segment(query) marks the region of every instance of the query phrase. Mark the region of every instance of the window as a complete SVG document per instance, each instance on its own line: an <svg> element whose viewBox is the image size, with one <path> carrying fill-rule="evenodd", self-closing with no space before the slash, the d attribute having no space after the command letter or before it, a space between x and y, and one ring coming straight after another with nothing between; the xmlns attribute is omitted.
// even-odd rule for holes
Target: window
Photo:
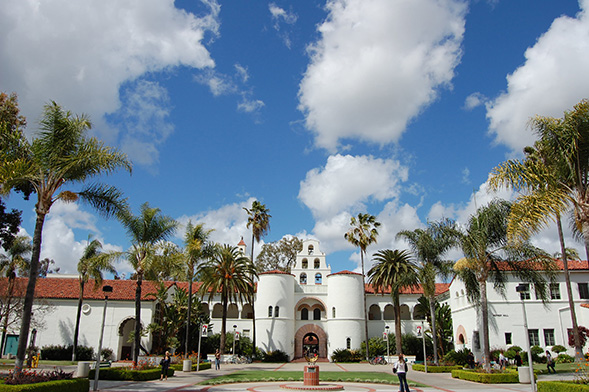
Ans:
<svg viewBox="0 0 589 392"><path fill-rule="evenodd" d="M273 312L273 308L274 307L270 306L268 308L268 317L272 317Z"/></svg>
<svg viewBox="0 0 589 392"><path fill-rule="evenodd" d="M242 336L244 337L248 337L249 339L250 335L250 330L248 329L244 329L242 332Z"/></svg>
<svg viewBox="0 0 589 392"><path fill-rule="evenodd" d="M550 296L552 300L556 300L561 299L561 297L559 283L551 283L550 286Z"/></svg>
<svg viewBox="0 0 589 392"><path fill-rule="evenodd" d="M303 285L307 284L307 277L306 273L301 273L300 276L300 284L304 284Z"/></svg>
<svg viewBox="0 0 589 392"><path fill-rule="evenodd" d="M580 299L589 299L589 284L587 283L578 283L578 287L579 291Z"/></svg>
<svg viewBox="0 0 589 392"><path fill-rule="evenodd" d="M319 269L320 267L320 261L319 259L315 259L314 262L314 267L315 269Z"/></svg>
<svg viewBox="0 0 589 392"><path fill-rule="evenodd" d="M545 346L551 346L555 345L554 329L544 329L544 332Z"/></svg>
<svg viewBox="0 0 589 392"><path fill-rule="evenodd" d="M276 306L275 309L274 315L275 317L279 317L279 306Z"/></svg>
<svg viewBox="0 0 589 392"><path fill-rule="evenodd" d="M308 320L309 318L309 312L307 308L303 308L301 311L301 320Z"/></svg>
<svg viewBox="0 0 589 392"><path fill-rule="evenodd" d="M315 284L320 284L318 285L322 284L322 277L321 273L317 273L316 275L315 273Z"/></svg>
<svg viewBox="0 0 589 392"><path fill-rule="evenodd" d="M540 346L539 333L538 329L530 329L529 332L529 338L530 346Z"/></svg>
<svg viewBox="0 0 589 392"><path fill-rule="evenodd" d="M336 318L336 308L334 307L332 307L332 318Z"/></svg>
<svg viewBox="0 0 589 392"><path fill-rule="evenodd" d="M520 294L520 299L523 300L529 300L531 299L530 292L528 291L526 292L522 292L518 293Z"/></svg>
<svg viewBox="0 0 589 392"><path fill-rule="evenodd" d="M512 343L512 333L510 332L505 332L505 344L507 345L511 345Z"/></svg>
<svg viewBox="0 0 589 392"><path fill-rule="evenodd" d="M348 350L351 349L351 338L349 337L347 338L346 339L346 347Z"/></svg>
<svg viewBox="0 0 589 392"><path fill-rule="evenodd" d="M313 310L313 319L316 320L321 320L321 309L317 308Z"/></svg>
<svg viewBox="0 0 589 392"><path fill-rule="evenodd" d="M302 260L302 267L303 269L307 269L308 267L308 261L306 258Z"/></svg>
<svg viewBox="0 0 589 392"><path fill-rule="evenodd" d="M481 348L480 342L479 333L478 331L473 331L473 343L475 350L480 350Z"/></svg>
<svg viewBox="0 0 589 392"><path fill-rule="evenodd" d="M311 255L312 255L314 250L314 246L313 245L309 245L308 248L308 254Z"/></svg>

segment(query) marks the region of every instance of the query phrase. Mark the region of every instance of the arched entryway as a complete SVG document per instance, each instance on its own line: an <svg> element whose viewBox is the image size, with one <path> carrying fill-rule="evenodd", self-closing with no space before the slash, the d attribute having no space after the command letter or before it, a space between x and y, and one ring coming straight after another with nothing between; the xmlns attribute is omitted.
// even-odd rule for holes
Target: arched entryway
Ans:
<svg viewBox="0 0 589 392"><path fill-rule="evenodd" d="M319 358L327 358L327 336L324 330L319 326L312 324L307 324L297 330L295 334L295 358L303 358L303 350L305 346L317 351Z"/></svg>
<svg viewBox="0 0 589 392"><path fill-rule="evenodd" d="M314 333L307 333L303 338L303 354L304 356L309 354L313 355L319 353L319 340L316 334Z"/></svg>

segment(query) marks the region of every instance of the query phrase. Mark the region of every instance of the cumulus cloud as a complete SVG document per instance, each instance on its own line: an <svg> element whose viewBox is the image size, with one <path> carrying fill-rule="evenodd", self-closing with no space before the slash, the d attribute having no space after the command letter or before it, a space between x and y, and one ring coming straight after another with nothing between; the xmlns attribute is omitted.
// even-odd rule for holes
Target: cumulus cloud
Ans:
<svg viewBox="0 0 589 392"><path fill-rule="evenodd" d="M581 10L574 18L562 16L554 20L548 31L541 36L534 45L525 51L525 63L507 77L507 90L487 105L487 117L490 122L489 132L495 136L496 142L504 144L515 151L521 152L522 148L533 143L535 139L534 135L527 127L528 120L535 115L562 117L563 111L569 109L580 100L587 97L589 86L589 76L586 71L589 66L589 16L586 12L589 8L589 0L579 0Z"/></svg>
<svg viewBox="0 0 589 392"><path fill-rule="evenodd" d="M320 39L309 47L311 61L299 86L299 108L305 116L306 127L315 134L315 142L317 146L333 151L339 147L340 139L352 138L382 144L398 141L408 123L436 98L440 87L449 87L454 74L454 70L461 58L461 46L465 25L466 2L459 0L420 0L396 2L385 0L332 0L327 3L328 18L319 26Z"/></svg>
<svg viewBox="0 0 589 392"><path fill-rule="evenodd" d="M485 104L488 100L484 95L478 92L477 92L470 94L465 100L465 102L463 108L467 110L471 110L475 108Z"/></svg>
<svg viewBox="0 0 589 392"><path fill-rule="evenodd" d="M134 0L122 2L110 0L96 0L73 2L65 0L35 1L7 0L0 9L0 61L2 68L0 83L5 90L18 92L21 111L32 121L38 118L44 103L53 100L75 113L88 113L106 135L100 135L109 140L118 140L117 128L108 126L103 120L103 115L116 113L121 107L120 87L126 83L134 81L151 72L161 72L180 66L202 69L214 67L215 63L203 43L207 36L218 35L220 6L214 1L204 1L206 11L201 17L176 8L172 0ZM122 138L134 138L133 134L125 134Z"/></svg>

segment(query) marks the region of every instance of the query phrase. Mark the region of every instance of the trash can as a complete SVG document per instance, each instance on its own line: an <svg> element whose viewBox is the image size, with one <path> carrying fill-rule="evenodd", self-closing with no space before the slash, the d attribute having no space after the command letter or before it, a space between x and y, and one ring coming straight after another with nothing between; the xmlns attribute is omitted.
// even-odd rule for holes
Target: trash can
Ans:
<svg viewBox="0 0 589 392"><path fill-rule="evenodd" d="M520 366L522 367L518 367L518 373L519 383L525 384L529 384L531 383L529 366Z"/></svg>
<svg viewBox="0 0 589 392"><path fill-rule="evenodd" d="M77 365L77 372L76 374L78 378L85 378L89 376L90 366L91 362L81 361L79 361Z"/></svg>
<svg viewBox="0 0 589 392"><path fill-rule="evenodd" d="M192 369L192 360L188 359L184 360L183 361L183 372L190 372Z"/></svg>

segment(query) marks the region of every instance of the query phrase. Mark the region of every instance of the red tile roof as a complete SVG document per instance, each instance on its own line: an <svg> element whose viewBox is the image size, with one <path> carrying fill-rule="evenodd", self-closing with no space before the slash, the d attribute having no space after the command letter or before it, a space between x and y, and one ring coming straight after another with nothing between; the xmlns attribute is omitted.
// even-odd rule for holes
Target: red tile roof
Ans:
<svg viewBox="0 0 589 392"><path fill-rule="evenodd" d="M423 289L421 285L416 286L402 288L400 292L402 294L423 294ZM448 283L436 283L435 295L439 295L443 293L448 291L450 284ZM374 288L369 284L365 284L365 289L367 294L374 294L375 292ZM390 286L383 291L379 290L378 294L390 295Z"/></svg>
<svg viewBox="0 0 589 392"><path fill-rule="evenodd" d="M585 260L568 260L568 269L574 271L578 271L589 270L589 262ZM524 261L525 265L529 268L533 268L536 270L542 270L543 266L541 263L537 262ZM500 270L507 271L512 270L512 269L507 262L498 262L497 265ZM558 270L564 270L564 264L562 260L555 260L556 268Z"/></svg>
<svg viewBox="0 0 589 392"><path fill-rule="evenodd" d="M361 276L361 274L359 273L353 272L348 270L344 270L336 273L333 273L326 276L339 275L357 275Z"/></svg>
<svg viewBox="0 0 589 392"><path fill-rule="evenodd" d="M284 271L278 270L274 270L270 271L266 271L258 274L259 275L274 274L278 274L294 276L293 274Z"/></svg>

